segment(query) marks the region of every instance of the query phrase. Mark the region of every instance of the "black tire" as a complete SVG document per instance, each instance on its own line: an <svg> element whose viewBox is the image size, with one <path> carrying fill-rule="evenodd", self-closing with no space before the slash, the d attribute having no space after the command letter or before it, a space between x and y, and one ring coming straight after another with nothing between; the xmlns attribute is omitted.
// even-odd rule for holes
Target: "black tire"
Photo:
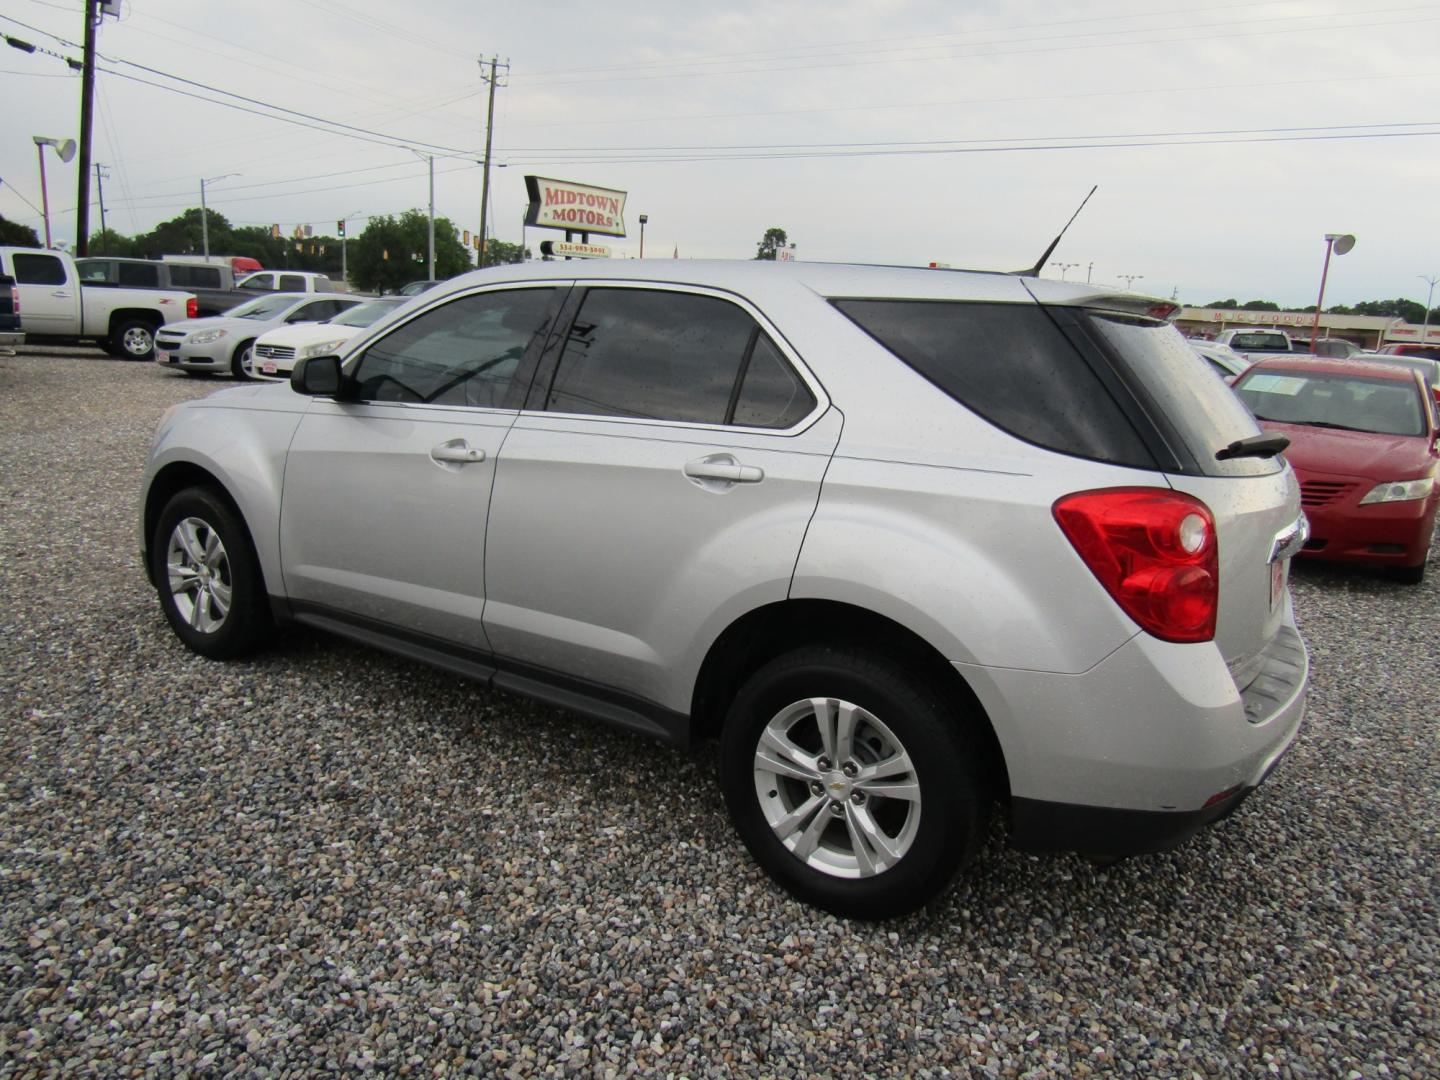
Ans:
<svg viewBox="0 0 1440 1080"><path fill-rule="evenodd" d="M1422 563L1416 566L1406 567L1394 567L1388 568L1388 577L1397 583L1409 585L1418 585L1423 582L1426 569L1426 563Z"/></svg>
<svg viewBox="0 0 1440 1080"><path fill-rule="evenodd" d="M232 354L231 363L231 374L238 381L249 381L251 377L244 364L251 358L251 354L255 339L250 339L239 344Z"/></svg>
<svg viewBox="0 0 1440 1080"><path fill-rule="evenodd" d="M151 360L154 355L154 345L155 325L147 320L136 318L120 320L113 328L108 344L115 350L114 354L123 359L141 361Z"/></svg>
<svg viewBox="0 0 1440 1080"><path fill-rule="evenodd" d="M261 573L248 533L237 513L210 488L194 487L183 490L171 498L160 515L151 542L151 569L165 616L179 639L192 650L211 659L229 659L252 651L269 635L271 620ZM182 523L189 523L183 534L191 542L188 553L181 539ZM191 558L207 551L212 555L207 559ZM228 607L220 608L228 589ZM218 551L207 546L218 540ZM182 580L192 583L189 589L181 585ZM204 575L197 573L203 563Z"/></svg>
<svg viewBox="0 0 1440 1080"><path fill-rule="evenodd" d="M763 869L797 898L841 916L868 919L892 918L919 909L943 890L982 844L988 811L983 748L973 726L941 691L902 663L855 648L817 645L786 654L763 667L744 684L731 705L722 734L721 780L730 815L744 843ZM913 804L908 800L879 797L873 784L863 791L848 788L836 761L822 783L756 773L756 754L767 729L798 715L791 730L798 746L813 754L821 747L817 724L805 717L805 703L814 697L856 705L873 719L857 722L852 764L864 769L893 756L894 748L885 746L892 734L913 767L900 777L918 784L920 799ZM890 866L868 874L860 867L851 823L857 801L871 824L879 824L898 854ZM783 843L767 816L798 814L817 802L821 809L803 819L820 832L814 854L804 859ZM862 875L845 877L847 861ZM805 744L807 725L817 731Z"/></svg>
<svg viewBox="0 0 1440 1080"><path fill-rule="evenodd" d="M115 342L108 338L102 339L98 342L98 347L108 355L115 357L120 357L124 356L123 349Z"/></svg>

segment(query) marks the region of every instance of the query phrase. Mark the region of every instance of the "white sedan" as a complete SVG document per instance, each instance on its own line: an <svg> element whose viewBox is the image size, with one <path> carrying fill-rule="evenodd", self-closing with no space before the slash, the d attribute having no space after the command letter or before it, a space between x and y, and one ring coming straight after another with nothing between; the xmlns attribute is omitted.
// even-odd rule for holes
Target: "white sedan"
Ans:
<svg viewBox="0 0 1440 1080"><path fill-rule="evenodd" d="M254 379L286 381L297 359L334 353L360 330L373 324L410 299L402 296L374 300L349 309L324 322L279 327L256 339L245 373Z"/></svg>
<svg viewBox="0 0 1440 1080"><path fill-rule="evenodd" d="M189 372L228 372L238 379L246 378L252 346L264 334L273 328L329 319L361 303L360 299L347 296L279 293L260 295L217 316L170 323L159 328L155 335L155 358L158 363Z"/></svg>

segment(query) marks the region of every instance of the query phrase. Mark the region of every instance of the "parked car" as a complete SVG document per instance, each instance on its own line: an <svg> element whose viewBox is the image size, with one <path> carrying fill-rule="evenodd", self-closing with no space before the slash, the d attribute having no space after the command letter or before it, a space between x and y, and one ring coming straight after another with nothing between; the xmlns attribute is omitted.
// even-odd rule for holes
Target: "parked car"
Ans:
<svg viewBox="0 0 1440 1080"><path fill-rule="evenodd" d="M939 892L980 846L997 799L1019 848L1117 855L1162 850L1231 812L1268 774L1298 734L1309 666L1286 589L1288 561L1305 536L1295 476L1234 395L1202 369L1167 318L1175 305L1075 284L1009 275L815 264L637 261L607 265L529 263L482 269L439 285L329 354L297 361L289 386L239 387L174 406L161 421L144 471L141 525L147 569L169 623L186 647L221 660L270 642L274 620L317 627L677 744L719 738L722 790L737 830L760 865L799 897L848 916L883 917L914 909Z"/></svg>
<svg viewBox="0 0 1440 1080"><path fill-rule="evenodd" d="M1438 426L1432 397L1419 373L1388 363L1297 356L1260 361L1236 382L1235 390L1265 428L1291 439L1285 454L1299 478L1304 508L1310 522L1310 538L1300 554L1305 558L1382 566L1398 581L1418 585L1424 576L1440 491L1436 488Z"/></svg>
<svg viewBox="0 0 1440 1080"><path fill-rule="evenodd" d="M82 287L74 260L65 252L21 247L0 247L0 273L14 278L23 313L27 341L32 344L95 343L114 356L135 360L149 359L153 354L155 332L164 324L196 316L198 309L196 297L188 292Z"/></svg>
<svg viewBox="0 0 1440 1080"><path fill-rule="evenodd" d="M323 322L281 326L262 335L256 339L246 371L250 377L262 380L287 381L296 360L336 352L362 329L377 322L408 301L407 297L390 297L361 303Z"/></svg>
<svg viewBox="0 0 1440 1080"><path fill-rule="evenodd" d="M1205 360L1212 370L1224 380L1240 374L1250 365L1247 359L1226 346L1198 340L1190 340L1189 345L1201 359Z"/></svg>
<svg viewBox="0 0 1440 1080"><path fill-rule="evenodd" d="M245 275L237 283L237 288L265 292L306 293L329 293L337 291L328 276L321 273L294 271L267 271Z"/></svg>
<svg viewBox="0 0 1440 1080"><path fill-rule="evenodd" d="M77 259L76 264L82 285L97 287L119 287L154 290L183 290L192 293L197 298L197 317L205 317L223 312L253 297L254 293L237 289L229 265L98 256Z"/></svg>
<svg viewBox="0 0 1440 1080"><path fill-rule="evenodd" d="M1294 351L1291 339L1284 331L1264 328L1233 328L1219 332L1214 340L1215 344L1228 347L1251 362L1276 353L1289 353Z"/></svg>
<svg viewBox="0 0 1440 1080"><path fill-rule="evenodd" d="M0 273L0 348L13 349L24 344L24 337L20 314L20 303L19 294L14 278Z"/></svg>
<svg viewBox="0 0 1440 1080"><path fill-rule="evenodd" d="M267 331L289 324L323 321L364 302L361 298L282 293L258 296L218 316L188 320L162 328L156 337L157 363L191 373L228 372L238 379L246 379L253 343Z"/></svg>
<svg viewBox="0 0 1440 1080"><path fill-rule="evenodd" d="M1311 338L1291 338L1292 347L1295 352L1334 358L1349 359L1362 355L1366 352L1361 346L1342 338L1322 338L1315 342L1312 351Z"/></svg>
<svg viewBox="0 0 1440 1080"><path fill-rule="evenodd" d="M1410 356L1440 361L1440 344L1425 344L1417 343L1386 343L1378 350L1381 354L1399 356Z"/></svg>

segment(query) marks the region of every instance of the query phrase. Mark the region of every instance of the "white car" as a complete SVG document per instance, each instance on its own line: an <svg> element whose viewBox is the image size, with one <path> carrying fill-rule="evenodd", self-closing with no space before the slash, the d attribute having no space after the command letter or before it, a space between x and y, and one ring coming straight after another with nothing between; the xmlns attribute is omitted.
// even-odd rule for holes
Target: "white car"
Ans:
<svg viewBox="0 0 1440 1080"><path fill-rule="evenodd" d="M328 276L322 273L297 271L259 271L246 276L236 282L236 288L265 292L328 293L337 291Z"/></svg>
<svg viewBox="0 0 1440 1080"><path fill-rule="evenodd" d="M238 379L245 379L251 348L259 336L272 329L289 324L320 322L364 302L361 298L282 293L261 295L218 316L187 320L163 326L155 336L156 361L162 365L192 372L228 372Z"/></svg>
<svg viewBox="0 0 1440 1080"><path fill-rule="evenodd" d="M288 381L290 372L298 359L335 353L362 329L375 323L408 301L409 297L392 297L359 304L324 322L282 326L256 339L244 372L254 379Z"/></svg>
<svg viewBox="0 0 1440 1080"><path fill-rule="evenodd" d="M1190 340L1190 346L1222 379L1240 375L1251 365L1248 359L1227 346L1208 341Z"/></svg>

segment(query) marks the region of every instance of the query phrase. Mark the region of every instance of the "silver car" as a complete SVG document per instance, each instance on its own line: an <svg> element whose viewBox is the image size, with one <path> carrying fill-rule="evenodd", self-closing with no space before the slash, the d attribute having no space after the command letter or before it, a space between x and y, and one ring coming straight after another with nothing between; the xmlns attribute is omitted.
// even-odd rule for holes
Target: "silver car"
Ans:
<svg viewBox="0 0 1440 1080"><path fill-rule="evenodd" d="M329 295L318 297L313 294L281 293L262 295L238 305L220 315L169 323L156 332L155 359L160 365L190 372L228 372L238 379L246 379L251 351L256 338L268 331L289 324L324 321L364 302L370 298Z"/></svg>
<svg viewBox="0 0 1440 1080"><path fill-rule="evenodd" d="M728 812L756 861L795 895L840 914L876 919L911 910L938 894L981 845L991 812L1006 814L1016 847L1116 856L1164 850L1231 812L1272 770L1300 729L1309 666L1286 588L1289 559L1306 540L1297 482L1280 449L1167 322L1174 305L1081 285L998 274L849 266L651 261L610 264L535 263L480 270L436 287L327 355L298 361L289 385L234 388L172 408L161 423L145 470L141 528L145 565L173 631L194 651L221 660L262 647L284 623L304 623L679 745L717 738Z"/></svg>

